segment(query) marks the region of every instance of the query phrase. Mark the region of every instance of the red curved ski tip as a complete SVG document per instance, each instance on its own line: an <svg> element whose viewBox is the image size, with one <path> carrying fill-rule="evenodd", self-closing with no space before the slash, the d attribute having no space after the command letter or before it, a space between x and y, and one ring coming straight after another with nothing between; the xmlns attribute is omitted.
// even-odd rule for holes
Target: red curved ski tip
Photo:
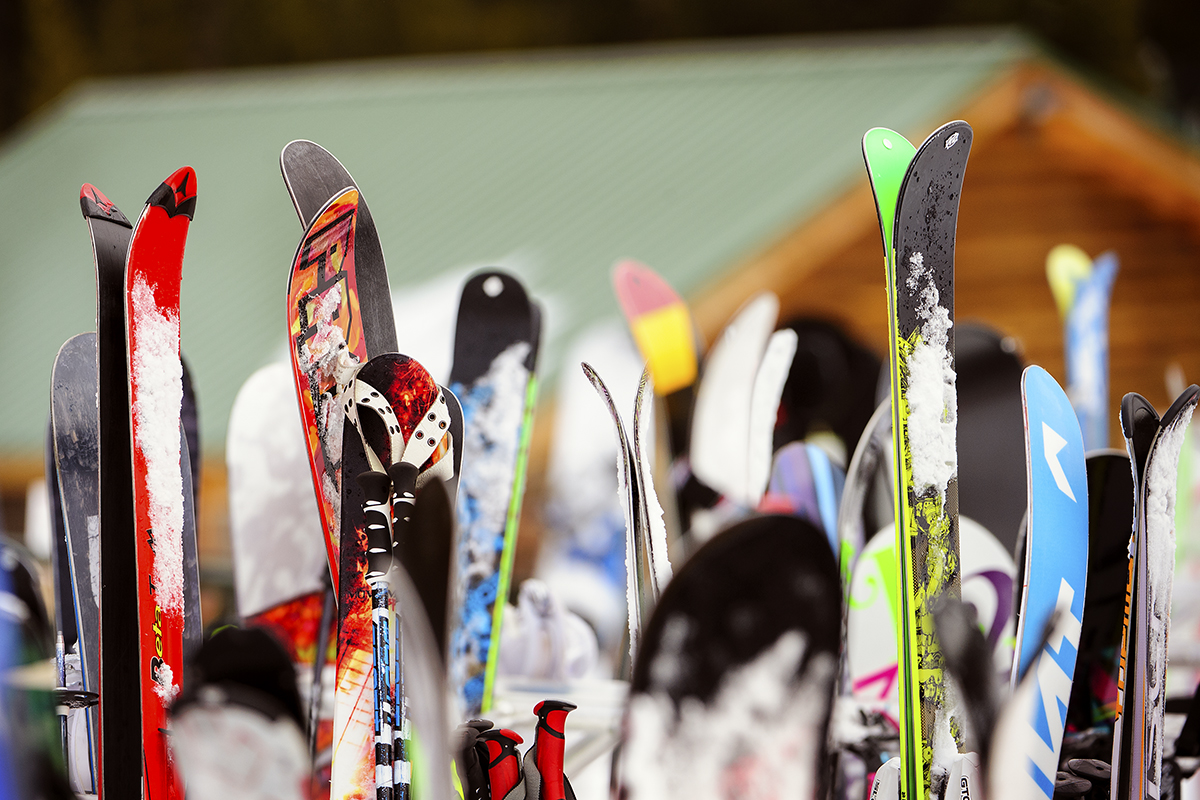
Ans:
<svg viewBox="0 0 1200 800"><path fill-rule="evenodd" d="M189 220L193 219L196 201L196 175L194 169L186 165L173 173L148 198L147 205L156 206L164 209L170 218L179 215L185 215Z"/></svg>
<svg viewBox="0 0 1200 800"><path fill-rule="evenodd" d="M638 261L629 259L618 262L613 269L613 285L620 304L627 318L631 319L673 304L682 303L681 298L666 281L653 270Z"/></svg>
<svg viewBox="0 0 1200 800"><path fill-rule="evenodd" d="M84 183L80 190L80 203L83 216L87 218L103 219L118 223L126 227L132 227L131 223L115 205L100 190L90 183Z"/></svg>

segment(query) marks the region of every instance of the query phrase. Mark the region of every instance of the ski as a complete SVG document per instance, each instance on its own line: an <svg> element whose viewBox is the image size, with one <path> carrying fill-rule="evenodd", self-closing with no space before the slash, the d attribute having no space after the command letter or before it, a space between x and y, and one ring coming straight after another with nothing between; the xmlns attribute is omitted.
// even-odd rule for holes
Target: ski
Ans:
<svg viewBox="0 0 1200 800"><path fill-rule="evenodd" d="M305 441L295 433L301 426L293 379L289 365L278 362L260 368L247 379L236 396L230 412L225 452L228 476L230 540L235 567L235 594L239 617L248 619L295 599L323 591L325 578L329 571L320 518L312 489Z"/></svg>
<svg viewBox="0 0 1200 800"><path fill-rule="evenodd" d="M69 613L76 633L75 650L80 662L83 691L98 693L100 688L99 493L99 418L97 404L97 340L95 332L71 337L59 350L52 373L51 400L52 465L65 537L70 596L74 602L62 612ZM87 775L87 781L73 783L77 791L98 794L97 775L100 720L97 708L86 708L78 712L86 717L86 735L81 746L68 747L68 770L72 777ZM63 643L70 649L70 640Z"/></svg>
<svg viewBox="0 0 1200 800"><path fill-rule="evenodd" d="M625 518L626 542L626 598L628 625L627 635L628 641L629 669L635 662L641 634L652 604L650 584L651 578L647 560L643 556L644 543L648 537L643 525L646 516L642 510L644 502L640 494L638 475L640 465L631 448L625 428L610 392L601 378L590 365L582 362L581 367L585 376L603 401L613 423L618 446L617 461L618 490Z"/></svg>
<svg viewBox="0 0 1200 800"><path fill-rule="evenodd" d="M638 387L632 418L632 431L628 438L632 445L632 454L640 513L642 517L640 527L644 536L640 555L644 558L652 602L657 602L665 585L672 579L672 569L668 558L667 533L663 512L654 487L652 465L650 461L653 440L652 429L653 422L649 407L655 394L648 368L644 371Z"/></svg>
<svg viewBox="0 0 1200 800"><path fill-rule="evenodd" d="M908 151L898 133L876 127L863 138L863 150L881 221L887 268L893 433L897 464L894 475L898 546L900 645L902 797L923 800L928 794L935 746L958 749L958 722L950 718L946 706L942 660L932 630L932 604L937 597L959 595L956 423L953 316L954 240L961 187L972 137L971 127L962 121L946 124L929 136L905 166L898 183L894 178ZM896 215L890 229L884 221L893 201ZM897 195L883 199L895 184Z"/></svg>
<svg viewBox="0 0 1200 800"><path fill-rule="evenodd" d="M377 747L390 753L394 748L390 718L393 690L396 708L402 708L403 688L393 686L392 660L384 654L391 650L390 616L387 612L386 586L383 597L375 597L367 580L369 568L368 531L363 487L354 478L342 482L342 527L346 534L340 541L338 597L338 638L335 695L331 797L383 796L379 789L390 789L391 769L376 769ZM444 394L421 365L405 356L385 353L362 365L344 398L343 468L355 476L396 463L415 461L429 477L449 476L454 459L449 450L458 446L448 438L449 424ZM425 417L433 413L436 438L430 435ZM391 497L380 504L379 514L390 514ZM384 554L391 558L390 535ZM376 694L386 708L376 708ZM378 650L384 661L374 661Z"/></svg>
<svg viewBox="0 0 1200 800"><path fill-rule="evenodd" d="M1036 699L1024 741L1026 763L1018 775L1009 776L1012 796L1053 798L1082 625L1088 579L1088 501L1083 439L1079 424L1066 393L1044 369L1033 365L1025 369L1021 386L1025 417L1025 437L1028 483L1028 505L1025 548L1024 585L1021 597L1011 682L1014 692L1025 675L1033 682ZM1057 614L1060 618L1057 624L1063 636L1046 640L1043 634Z"/></svg>
<svg viewBox="0 0 1200 800"><path fill-rule="evenodd" d="M173 768L166 735L167 710L178 694L183 680L183 633L185 612L184 503L181 443L182 371L179 346L179 297L184 245L196 203L196 177L190 166L176 171L151 195L133 230L126 263L126 322L134 518L137 547L138 593L139 683L141 688L144 797L170 798L183 796Z"/></svg>
<svg viewBox="0 0 1200 800"><path fill-rule="evenodd" d="M774 433L779 414L781 396L795 356L798 338L794 330L784 328L771 334L756 373L752 389L749 421L746 490L746 499L757 507L768 487L774 464Z"/></svg>
<svg viewBox="0 0 1200 800"><path fill-rule="evenodd" d="M1118 743L1114 743L1112 796L1158 798L1162 792L1162 757L1164 733L1166 662L1175 553L1174 517L1177 485L1177 465L1186 430L1200 396L1200 386L1190 385L1161 417L1148 449L1141 451L1140 440L1148 425L1138 425L1138 417L1145 421L1154 418L1138 411L1144 400L1136 395L1127 395L1122 404L1122 426L1134 448L1131 455L1140 466L1135 507L1133 613L1129 614L1124 688L1126 713L1120 719L1119 734L1122 760L1116 759ZM1128 767L1123 760L1128 753Z"/></svg>
<svg viewBox="0 0 1200 800"><path fill-rule="evenodd" d="M845 474L820 447L795 440L781 448L775 455L769 485L758 507L759 511L769 513L789 513L808 520L826 535L834 552L839 554L839 567L844 585L848 583L851 559L843 549L838 538L837 515L845 484Z"/></svg>
<svg viewBox="0 0 1200 800"><path fill-rule="evenodd" d="M1058 245L1049 252L1046 263L1047 276L1064 326L1064 340L1069 394L1083 430L1085 444L1089 450L1107 447L1109 438L1108 423L1108 349L1109 310L1113 285L1120 267L1116 252L1107 251L1092 259L1081 249L1072 245Z"/></svg>
<svg viewBox="0 0 1200 800"><path fill-rule="evenodd" d="M112 798L137 797L142 791L142 767L139 747L141 723L137 628L129 623L138 613L135 529L134 525L125 323L125 263L133 227L119 209L93 185L84 184L80 192L81 210L90 230L97 285L97 372L99 428L99 539L100 645L99 694L100 737L98 742L100 795ZM104 741L125 743L104 749Z"/></svg>
<svg viewBox="0 0 1200 800"><path fill-rule="evenodd" d="M699 337L686 304L666 281L649 267L634 260L624 260L614 265L612 280L616 296L636 345L645 362L665 408L673 456L686 452L688 445L688 425L695 397L694 386L699 370Z"/></svg>
<svg viewBox="0 0 1200 800"><path fill-rule="evenodd" d="M646 627L634 669L620 748L621 796L661 800L710 796L717 786L755 787L754 795L790 797L822 797L826 786L826 734L836 673L840 623L840 590L836 563L822 533L803 520L790 516L767 515L746 520L717 534L693 554L667 586Z"/></svg>
<svg viewBox="0 0 1200 800"><path fill-rule="evenodd" d="M507 600L523 492L537 386L536 367L541 326L540 311L514 276L490 269L471 276L461 292L449 389L460 401L464 418L464 471L459 483L455 514L459 537L456 559L457 618L451 642L450 681L458 703L467 719L489 709L494 685L503 610Z"/></svg>
<svg viewBox="0 0 1200 800"><path fill-rule="evenodd" d="M707 358L704 373L697 388L692 420L689 455L692 473L704 484L739 506L752 509L758 502L751 489L751 421L755 381L777 321L779 302L773 293L763 292L747 301L712 346Z"/></svg>
<svg viewBox="0 0 1200 800"><path fill-rule="evenodd" d="M398 351L391 295L383 252L374 222L366 203L359 191L356 223L354 232L355 278L358 289L363 337L367 341L369 357ZM295 140L284 146L280 156L281 173L303 227L307 229L330 200L347 188L359 189L348 172L333 155L316 143L305 140Z"/></svg>
<svg viewBox="0 0 1200 800"><path fill-rule="evenodd" d="M342 408L337 399L358 366L368 358L360 311L356 275L355 231L358 202L357 192L351 188L333 197L308 226L293 258L287 297L289 349L314 488L318 502L334 590L339 588L340 501L345 474L342 468Z"/></svg>

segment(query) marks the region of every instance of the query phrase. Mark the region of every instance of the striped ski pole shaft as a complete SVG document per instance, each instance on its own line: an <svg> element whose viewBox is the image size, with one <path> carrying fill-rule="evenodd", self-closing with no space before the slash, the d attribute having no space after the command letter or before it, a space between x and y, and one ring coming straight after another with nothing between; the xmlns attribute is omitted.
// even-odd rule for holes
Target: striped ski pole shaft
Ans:
<svg viewBox="0 0 1200 800"><path fill-rule="evenodd" d="M391 507L392 516L393 548L398 548L406 535L413 514L417 481L420 470L448 434L449 414L444 395L440 390L437 398L420 422L404 447L403 455L388 468L392 488ZM403 653L400 616L404 610L397 608L395 624L395 658L394 691L397 713L393 736L393 782L396 800L408 800L411 783L411 763L408 758L406 739L408 735L407 705L404 686ZM399 563L398 557L392 563Z"/></svg>
<svg viewBox="0 0 1200 800"><path fill-rule="evenodd" d="M376 799L381 800L392 800L393 742L392 726L393 708L389 677L391 673L389 652L391 640L389 607L390 591L388 576L392 562L391 543L390 480L387 474L375 471L365 471L357 477L365 495L363 507L367 536L367 567L366 580L371 591L373 639L375 766Z"/></svg>

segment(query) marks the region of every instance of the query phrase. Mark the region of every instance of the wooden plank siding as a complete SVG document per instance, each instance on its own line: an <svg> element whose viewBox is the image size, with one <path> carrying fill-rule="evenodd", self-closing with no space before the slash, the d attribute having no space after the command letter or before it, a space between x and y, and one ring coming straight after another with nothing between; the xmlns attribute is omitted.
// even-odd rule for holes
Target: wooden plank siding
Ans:
<svg viewBox="0 0 1200 800"><path fill-rule="evenodd" d="M1065 382L1061 324L1045 276L1045 255L1056 243L1074 243L1093 255L1114 248L1122 260L1112 304L1110 397L1112 443L1121 445L1117 411L1123 393L1137 390L1163 411L1169 403L1163 375L1168 365L1178 361L1188 379L1200 382L1200 181L1200 161L1105 104L1073 80L1048 67L1024 65L998 81L961 114L977 130L960 205L956 260L956 318L983 321L1019 339L1027 363L1038 363ZM752 289L771 288L780 295L783 316L810 315L835 321L883 356L887 347L885 282L881 243L874 208L865 179L809 222L751 260L745 270L763 280ZM708 288L695 302L705 335L711 339L730 312L751 292L740 272ZM983 125L975 124L971 109L987 108Z"/></svg>

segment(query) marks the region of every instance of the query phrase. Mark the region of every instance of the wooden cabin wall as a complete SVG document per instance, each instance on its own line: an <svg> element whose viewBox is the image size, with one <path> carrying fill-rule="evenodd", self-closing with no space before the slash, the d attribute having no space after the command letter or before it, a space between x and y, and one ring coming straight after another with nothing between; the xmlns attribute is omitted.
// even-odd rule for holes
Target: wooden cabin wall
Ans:
<svg viewBox="0 0 1200 800"><path fill-rule="evenodd" d="M1112 444L1122 446L1117 415L1121 396L1130 390L1142 393L1162 412L1170 403L1163 376L1169 363L1179 362L1188 381L1200 381L1200 235L1184 220L1166 218L1145 205L1143 188L1115 179L1095 162L1094 153L1069 150L1034 126L1020 124L989 137L977 137L967 169L959 218L956 260L956 318L983 321L1020 340L1026 362L1040 364L1065 384L1061 325L1045 275L1045 257L1050 248L1063 242L1076 244L1094 256L1107 249L1116 249L1121 265L1114 289L1111 317L1110 407ZM886 303L881 241L877 227L866 230L849 246L813 270L782 297L783 315L807 314L836 320L882 356L887 350Z"/></svg>

